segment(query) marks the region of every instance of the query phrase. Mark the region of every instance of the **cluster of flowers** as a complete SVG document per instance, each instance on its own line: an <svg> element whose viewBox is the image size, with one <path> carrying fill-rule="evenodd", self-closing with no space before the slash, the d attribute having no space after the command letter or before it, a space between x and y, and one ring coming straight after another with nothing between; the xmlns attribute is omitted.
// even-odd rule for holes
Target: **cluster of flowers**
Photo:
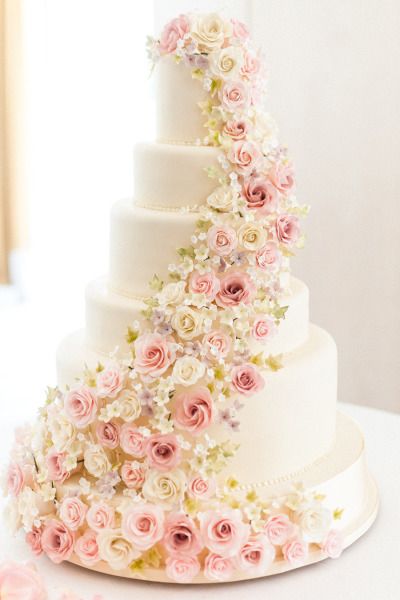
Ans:
<svg viewBox="0 0 400 600"><path fill-rule="evenodd" d="M218 185L202 209L189 246L178 250L180 261L169 267L171 281L165 283L155 276L151 283L154 294L146 300L143 321L131 325L127 337L132 349L130 356L86 372L78 384L64 393L52 389L35 428L18 432L7 480L7 491L13 498L9 511L16 529L23 526L27 541L36 555L45 552L55 563L70 559L74 552L83 565L92 566L102 560L115 570L161 568L176 582L190 582L202 571L209 580L228 580L236 568L255 574L265 573L275 557L297 565L305 561L312 543L329 556L340 554L341 536L332 526L332 515L319 498L298 492L295 496L266 503L250 492L243 499L235 482L217 477L237 449L231 438L218 442L210 435L217 424L225 424L235 432L239 427L238 410L266 384L261 370L280 368L279 359L266 355L261 344L270 339L286 310L278 303L283 290L282 277L294 248L302 244L298 218L306 211L298 207L293 193L293 174L285 152L275 141L273 122L258 107L264 83L259 57L251 48L245 25L214 16L180 16L165 27L160 40L151 43L153 57L167 55L163 60L183 60L208 91L208 99L201 107L207 119L206 143L221 146L220 171L210 170Z"/></svg>

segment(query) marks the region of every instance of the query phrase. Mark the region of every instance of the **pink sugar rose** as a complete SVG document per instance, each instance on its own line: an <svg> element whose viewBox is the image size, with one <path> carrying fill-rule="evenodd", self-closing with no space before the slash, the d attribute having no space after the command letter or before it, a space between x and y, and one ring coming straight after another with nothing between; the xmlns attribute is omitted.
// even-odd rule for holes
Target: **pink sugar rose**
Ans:
<svg viewBox="0 0 400 600"><path fill-rule="evenodd" d="M273 184L277 189L283 193L287 193L293 188L294 184L294 175L292 166L289 164L276 163L273 167L269 173L269 177Z"/></svg>
<svg viewBox="0 0 400 600"><path fill-rule="evenodd" d="M214 360L217 358L223 358L227 356L231 350L232 346L232 342L231 337L227 334L221 331L217 330L213 330L205 335L203 339L203 346L205 349L207 358Z"/></svg>
<svg viewBox="0 0 400 600"><path fill-rule="evenodd" d="M248 132L249 127L248 122L242 119L243 120L230 120L225 123L223 130L224 134L228 135L231 139L236 141L239 140L243 140L246 136Z"/></svg>
<svg viewBox="0 0 400 600"><path fill-rule="evenodd" d="M79 497L68 497L64 498L60 506L59 514L61 519L66 526L72 531L76 531L83 523L85 519L88 508L86 504L81 501Z"/></svg>
<svg viewBox="0 0 400 600"><path fill-rule="evenodd" d="M321 547L322 551L330 558L338 558L341 554L343 550L343 536L341 532L337 530L330 530Z"/></svg>
<svg viewBox="0 0 400 600"><path fill-rule="evenodd" d="M194 578L200 571L200 564L196 557L190 556L178 556L176 557L168 557L166 560L166 573L168 577L178 583L183 584L192 582Z"/></svg>
<svg viewBox="0 0 400 600"><path fill-rule="evenodd" d="M24 474L18 463L12 462L9 466L7 472L6 479L7 489L9 494L15 497L19 496L25 483L25 479Z"/></svg>
<svg viewBox="0 0 400 600"><path fill-rule="evenodd" d="M244 61L242 66L241 71L242 76L248 79L258 74L260 70L261 64L260 58L256 55L247 51L244 56Z"/></svg>
<svg viewBox="0 0 400 600"><path fill-rule="evenodd" d="M244 41L249 38L250 34L250 33L247 27L244 23L240 21L235 19L231 19L232 27L232 35L241 41Z"/></svg>
<svg viewBox="0 0 400 600"><path fill-rule="evenodd" d="M210 426L214 418L214 408L211 394L208 388L200 386L183 391L175 396L174 401L174 412L173 410L174 421L177 426L184 429L194 435L198 435Z"/></svg>
<svg viewBox="0 0 400 600"><path fill-rule="evenodd" d="M165 524L165 531L163 539L164 546L169 555L174 556L195 556L202 550L203 546L201 541L199 532L196 527L192 519L183 513L172 513L168 515Z"/></svg>
<svg viewBox="0 0 400 600"><path fill-rule="evenodd" d="M256 210L261 214L267 214L272 212L277 208L278 196L276 189L268 179L264 177L253 175L245 179L243 189L248 208Z"/></svg>
<svg viewBox="0 0 400 600"><path fill-rule="evenodd" d="M233 385L238 392L246 396L252 395L262 390L265 385L265 380L253 364L243 364L241 365L234 366L231 373Z"/></svg>
<svg viewBox="0 0 400 600"><path fill-rule="evenodd" d="M139 430L136 426L126 423L121 427L120 436L120 444L122 449L125 453L139 458L145 456L146 452L146 448L147 440Z"/></svg>
<svg viewBox="0 0 400 600"><path fill-rule="evenodd" d="M74 549L75 553L83 564L87 566L91 566L96 564L100 560L99 553L99 549L97 541L97 535L95 531L91 530L87 530L83 535L76 540Z"/></svg>
<svg viewBox="0 0 400 600"><path fill-rule="evenodd" d="M211 580L224 581L229 580L232 576L235 570L236 565L234 559L230 557L223 557L219 555L214 553L209 553L206 557L204 565L204 574L207 578Z"/></svg>
<svg viewBox="0 0 400 600"><path fill-rule="evenodd" d="M299 238L300 234L300 228L298 216L290 215L285 214L278 217L276 221L276 235L279 242L286 245L290 246L296 243Z"/></svg>
<svg viewBox="0 0 400 600"><path fill-rule="evenodd" d="M222 307L227 307L236 306L240 304L250 304L254 297L256 289L254 284L250 277L246 272L240 271L234 271L230 270L221 278L221 287L216 297L216 303Z"/></svg>
<svg viewBox="0 0 400 600"><path fill-rule="evenodd" d="M286 514L277 514L270 517L264 526L264 530L269 540L273 545L278 546L282 546L294 535L295 531L295 527L294 525Z"/></svg>
<svg viewBox="0 0 400 600"><path fill-rule="evenodd" d="M263 247L258 250L256 254L256 262L258 267L263 270L267 270L269 268L277 268L281 261L281 255L275 242L270 241L266 243Z"/></svg>
<svg viewBox="0 0 400 600"><path fill-rule="evenodd" d="M99 421L96 427L96 435L100 444L104 447L111 449L114 449L118 447L119 443L120 426L118 423L111 421L107 422Z"/></svg>
<svg viewBox="0 0 400 600"><path fill-rule="evenodd" d="M98 407L98 402L97 397L93 390L84 385L70 391L67 395L64 401L64 408L68 418L77 428L84 428L91 424L95 419Z"/></svg>
<svg viewBox="0 0 400 600"><path fill-rule="evenodd" d="M176 52L178 41L183 39L185 35L190 32L190 23L185 15L180 15L177 17L170 21L164 28L161 34L159 47L162 54L170 54Z"/></svg>
<svg viewBox="0 0 400 600"><path fill-rule="evenodd" d="M59 452L54 448L47 453L46 459L46 464L48 472L48 480L63 483L69 476L69 472L65 469L64 463L66 456L64 452Z"/></svg>
<svg viewBox="0 0 400 600"><path fill-rule="evenodd" d="M171 342L164 336L158 333L148 333L139 337L135 342L135 358L134 365L137 372L145 375L149 375L156 378L162 375L168 369L175 359L175 351Z"/></svg>
<svg viewBox="0 0 400 600"><path fill-rule="evenodd" d="M258 533L260 534L250 536L247 542L241 548L238 555L238 564L240 569L251 572L254 574L265 574L275 558L275 550L268 538L264 533Z"/></svg>
<svg viewBox="0 0 400 600"><path fill-rule="evenodd" d="M26 533L25 540L30 547L32 551L35 556L40 556L43 551L41 541L42 534L43 528L32 527L32 530Z"/></svg>
<svg viewBox="0 0 400 600"><path fill-rule="evenodd" d="M299 538L293 538L285 543L282 547L282 552L284 559L288 561L292 565L300 566L300 565L304 564L308 554L308 546L304 541Z"/></svg>
<svg viewBox="0 0 400 600"><path fill-rule="evenodd" d="M202 274L194 270L190 278L190 288L193 293L200 294L204 294L210 301L214 300L216 293L219 291L220 285L219 279L215 275L213 271L207 272Z"/></svg>
<svg viewBox="0 0 400 600"><path fill-rule="evenodd" d="M6 562L0 565L0 598L6 600L47 600L47 593L43 582L34 565L29 564L25 565L12 562Z"/></svg>
<svg viewBox="0 0 400 600"><path fill-rule="evenodd" d="M256 340L260 342L264 342L272 337L276 332L276 326L274 322L270 317L266 316L260 316L255 319L253 324L252 331L252 335Z"/></svg>
<svg viewBox="0 0 400 600"><path fill-rule="evenodd" d="M86 519L88 524L91 529L97 532L100 532L106 529L110 529L114 527L115 512L114 508L110 506L104 502L100 502L91 505L86 515Z"/></svg>
<svg viewBox="0 0 400 600"><path fill-rule="evenodd" d="M124 384L124 375L118 367L113 366L109 366L100 372L97 377L97 392L99 397L115 398L122 389Z"/></svg>
<svg viewBox="0 0 400 600"><path fill-rule="evenodd" d="M152 434L148 440L146 447L146 453L150 466L160 471L169 471L175 468L179 463L181 459L181 449L179 444L175 435L171 434Z"/></svg>
<svg viewBox="0 0 400 600"><path fill-rule="evenodd" d="M65 524L60 521L53 519L49 519L45 524L42 536L42 547L44 552L54 563L58 564L65 560L68 560L72 554L74 543L74 534L67 528Z"/></svg>
<svg viewBox="0 0 400 600"><path fill-rule="evenodd" d="M235 112L245 108L249 105L250 99L247 88L242 82L227 81L223 86L220 92L220 98L222 105L222 107L231 112L235 113Z"/></svg>
<svg viewBox="0 0 400 600"><path fill-rule="evenodd" d="M249 533L249 525L242 522L242 514L240 510L236 509L226 509L219 511L209 510L198 515L200 526L201 535L204 543L209 550L218 554L223 557L231 557L237 555L241 547L247 541Z"/></svg>
<svg viewBox="0 0 400 600"><path fill-rule="evenodd" d="M131 489L140 489L144 483L145 477L145 470L142 464L135 461L126 461L121 468L121 477L126 486Z"/></svg>
<svg viewBox="0 0 400 600"><path fill-rule="evenodd" d="M205 479L200 476L194 476L188 484L188 493L191 497L195 499L206 500L212 497L216 490L216 482L214 478Z"/></svg>
<svg viewBox="0 0 400 600"><path fill-rule="evenodd" d="M131 541L135 548L141 551L147 550L161 540L164 534L164 513L160 506L146 503L135 503L123 514L122 523L122 531L127 540Z"/></svg>
<svg viewBox="0 0 400 600"><path fill-rule="evenodd" d="M260 164L262 157L262 155L257 145L250 141L240 140L233 143L228 153L228 158L236 167L239 172L244 175L249 175L254 171L255 171Z"/></svg>
<svg viewBox="0 0 400 600"><path fill-rule="evenodd" d="M224 225L213 225L208 231L208 236L207 234L209 248L219 256L228 256L237 246L237 238L236 231L232 227Z"/></svg>

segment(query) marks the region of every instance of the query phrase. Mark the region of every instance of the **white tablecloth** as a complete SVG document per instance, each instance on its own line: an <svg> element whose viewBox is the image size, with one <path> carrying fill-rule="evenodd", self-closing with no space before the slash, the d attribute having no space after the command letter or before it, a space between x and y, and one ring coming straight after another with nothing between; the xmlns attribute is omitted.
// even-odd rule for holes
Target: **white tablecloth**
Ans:
<svg viewBox="0 0 400 600"><path fill-rule="evenodd" d="M366 438L368 459L371 470L377 481L381 498L381 506L376 522L366 535L345 551L338 560L329 560L281 575L245 582L212 586L189 586L167 585L115 578L96 574L68 564L54 565L43 556L36 561L39 571L44 575L51 593L68 587L87 600L96 593L102 594L105 600L117 600L134 598L142 600L175 600L179 598L200 600L205 598L223 600L242 600L246 598L253 600L315 600L398 600L400 596L400 416L368 408L345 404L340 408L358 420L364 431ZM22 540L13 538L1 524L0 547L0 559L31 560L32 556ZM2 431L0 425L0 446L2 463L6 457L12 434L8 427Z"/></svg>

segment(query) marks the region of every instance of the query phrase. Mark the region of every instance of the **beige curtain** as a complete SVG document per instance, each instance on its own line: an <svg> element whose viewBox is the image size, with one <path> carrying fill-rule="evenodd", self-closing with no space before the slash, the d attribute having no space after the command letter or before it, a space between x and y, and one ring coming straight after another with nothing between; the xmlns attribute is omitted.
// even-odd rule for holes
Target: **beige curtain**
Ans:
<svg viewBox="0 0 400 600"><path fill-rule="evenodd" d="M25 195L25 169L24 142L25 135L24 112L24 99L23 30L23 16L24 0L0 0L0 283L6 283L10 281L9 260L12 251L23 246L26 238L26 226L24 205Z"/></svg>

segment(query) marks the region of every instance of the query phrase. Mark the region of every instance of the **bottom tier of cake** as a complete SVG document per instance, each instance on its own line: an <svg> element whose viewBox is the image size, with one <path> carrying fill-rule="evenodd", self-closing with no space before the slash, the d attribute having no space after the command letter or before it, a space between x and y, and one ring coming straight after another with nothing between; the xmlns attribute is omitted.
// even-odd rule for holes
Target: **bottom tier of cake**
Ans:
<svg viewBox="0 0 400 600"><path fill-rule="evenodd" d="M290 491L300 486L307 492L314 493L324 498L324 504L338 516L335 527L340 533L343 541L343 548L350 546L371 526L376 516L379 502L377 488L366 466L363 435L356 423L345 415L338 413L337 437L335 445L331 452L318 462L303 471L301 476L267 485L265 483L246 486L245 490L254 491L266 500L272 502L288 495ZM277 574L326 559L328 554L316 545L311 544L307 555L302 561L290 562L278 553L266 572L249 573L236 568L227 581L238 581ZM98 572L122 577L161 582L173 582L167 576L165 567L115 571L105 562L101 562L92 567L86 567ZM210 583L210 579L206 578L202 572L193 579L194 584ZM82 566L77 556L73 555L69 562Z"/></svg>

